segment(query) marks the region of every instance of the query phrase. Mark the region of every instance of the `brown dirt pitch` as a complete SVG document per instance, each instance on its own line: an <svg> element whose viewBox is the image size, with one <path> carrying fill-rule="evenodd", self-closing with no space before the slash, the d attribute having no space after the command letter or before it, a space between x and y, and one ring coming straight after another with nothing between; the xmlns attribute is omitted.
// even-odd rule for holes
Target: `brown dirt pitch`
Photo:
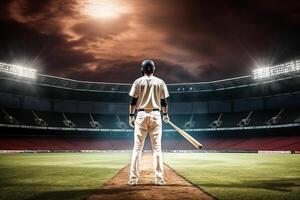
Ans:
<svg viewBox="0 0 300 200"><path fill-rule="evenodd" d="M105 184L94 194L87 198L87 200L153 200L212 200L213 198L207 194L197 187L193 185L182 177L177 174L173 169L166 165L164 166L165 178L167 185L163 186L155 186L153 183L154 181L152 165L152 158L151 154L145 154L142 158L140 165L140 173L139 184L136 186L131 186L127 184L129 175L129 166L124 168L115 176Z"/></svg>

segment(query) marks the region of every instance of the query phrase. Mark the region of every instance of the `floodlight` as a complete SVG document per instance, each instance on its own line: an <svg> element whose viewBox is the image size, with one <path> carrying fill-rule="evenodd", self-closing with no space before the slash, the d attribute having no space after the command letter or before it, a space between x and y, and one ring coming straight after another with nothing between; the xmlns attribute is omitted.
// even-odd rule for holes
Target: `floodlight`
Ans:
<svg viewBox="0 0 300 200"><path fill-rule="evenodd" d="M36 75L36 69L20 66L16 65L8 64L0 62L0 72L11 74L23 77L30 78L34 79Z"/></svg>
<svg viewBox="0 0 300 200"><path fill-rule="evenodd" d="M258 68L254 70L253 69L253 73L254 79L265 78L267 78L271 76L270 69L270 67L264 67L262 68Z"/></svg>
<svg viewBox="0 0 300 200"><path fill-rule="evenodd" d="M259 67L258 68L253 70L253 75L254 79L269 78L273 76L279 75L286 74L297 71L300 71L300 60L295 60L297 61L291 61L286 63L273 66Z"/></svg>

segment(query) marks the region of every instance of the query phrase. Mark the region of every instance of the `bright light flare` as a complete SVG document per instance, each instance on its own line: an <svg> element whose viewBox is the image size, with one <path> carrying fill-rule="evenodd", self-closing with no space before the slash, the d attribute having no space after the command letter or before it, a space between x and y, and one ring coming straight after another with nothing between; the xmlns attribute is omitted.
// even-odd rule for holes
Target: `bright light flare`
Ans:
<svg viewBox="0 0 300 200"><path fill-rule="evenodd" d="M15 65L3 63L0 62L0 72L11 74L23 77L34 79L36 76L36 69L34 69L26 67Z"/></svg>
<svg viewBox="0 0 300 200"><path fill-rule="evenodd" d="M293 61L286 63L282 64L268 67L258 67L258 68L253 70L253 75L254 79L270 78L270 77L283 74L287 74L293 72L300 71L300 60L295 60L297 61Z"/></svg>
<svg viewBox="0 0 300 200"><path fill-rule="evenodd" d="M99 4L88 4L86 7L86 13L91 16L97 18L113 18L118 17L118 14L113 7L109 5Z"/></svg>
<svg viewBox="0 0 300 200"><path fill-rule="evenodd" d="M254 70L253 71L254 79L265 78L267 78L271 76L270 69L270 67L265 67L261 68L258 68Z"/></svg>
<svg viewBox="0 0 300 200"><path fill-rule="evenodd" d="M105 19L116 18L123 14L127 12L127 9L121 4L122 2L121 1L105 0L90 0L84 3L83 14L94 18L101 18Z"/></svg>

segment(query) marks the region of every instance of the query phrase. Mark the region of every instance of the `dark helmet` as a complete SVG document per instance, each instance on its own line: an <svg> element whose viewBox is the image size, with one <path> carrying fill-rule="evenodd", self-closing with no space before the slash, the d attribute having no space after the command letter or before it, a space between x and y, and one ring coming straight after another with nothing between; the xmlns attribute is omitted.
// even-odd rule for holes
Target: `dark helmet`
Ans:
<svg viewBox="0 0 300 200"><path fill-rule="evenodd" d="M142 63L141 67L141 71L144 76L144 73L154 73L155 69L155 65L153 60L144 60Z"/></svg>

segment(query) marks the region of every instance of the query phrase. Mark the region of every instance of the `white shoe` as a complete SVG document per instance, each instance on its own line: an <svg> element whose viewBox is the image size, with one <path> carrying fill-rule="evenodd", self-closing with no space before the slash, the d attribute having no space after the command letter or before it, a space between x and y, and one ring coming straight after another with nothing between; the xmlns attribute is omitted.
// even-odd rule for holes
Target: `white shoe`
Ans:
<svg viewBox="0 0 300 200"><path fill-rule="evenodd" d="M164 179L156 178L155 181L155 185L160 186L166 185L166 181L165 183Z"/></svg>
<svg viewBox="0 0 300 200"><path fill-rule="evenodd" d="M133 179L131 178L128 182L129 185L134 186L138 185L138 179Z"/></svg>

